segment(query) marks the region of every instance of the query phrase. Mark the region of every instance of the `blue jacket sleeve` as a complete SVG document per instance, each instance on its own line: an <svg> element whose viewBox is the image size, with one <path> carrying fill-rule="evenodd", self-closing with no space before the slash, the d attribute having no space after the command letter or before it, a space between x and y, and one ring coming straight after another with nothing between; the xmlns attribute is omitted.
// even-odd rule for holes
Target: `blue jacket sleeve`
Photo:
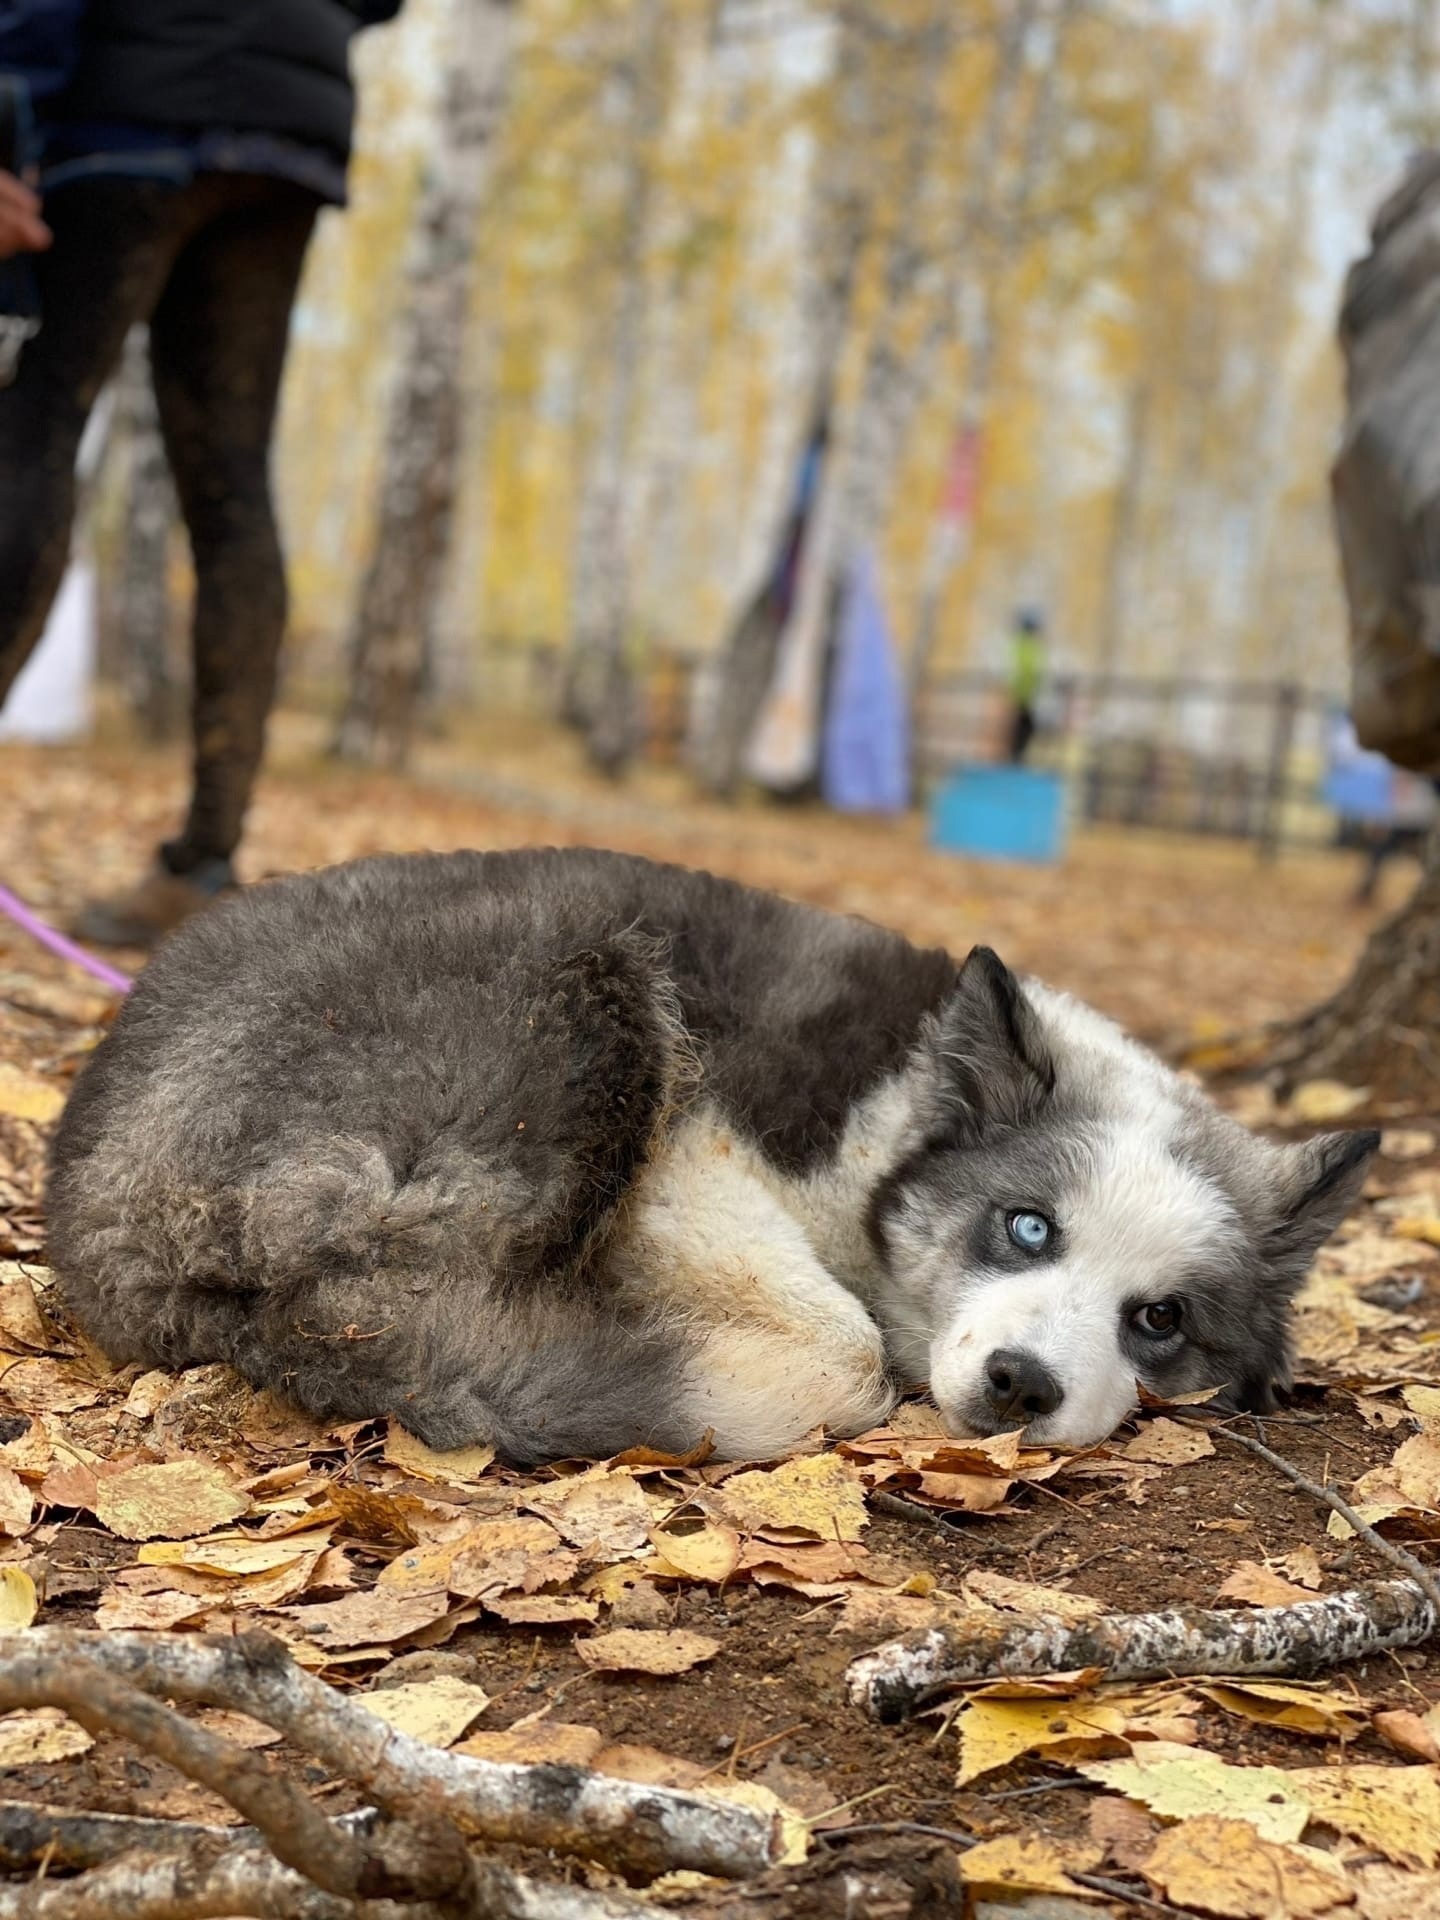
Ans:
<svg viewBox="0 0 1440 1920"><path fill-rule="evenodd" d="M41 101L65 87L77 61L87 0L0 0L0 73L23 80L35 101Z"/></svg>

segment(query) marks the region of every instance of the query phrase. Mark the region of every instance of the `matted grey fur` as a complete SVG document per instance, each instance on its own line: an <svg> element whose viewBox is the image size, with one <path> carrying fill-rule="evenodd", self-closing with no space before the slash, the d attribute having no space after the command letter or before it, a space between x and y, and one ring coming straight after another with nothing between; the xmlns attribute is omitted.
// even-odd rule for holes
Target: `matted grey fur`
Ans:
<svg viewBox="0 0 1440 1920"><path fill-rule="evenodd" d="M609 1452L639 1442L684 1449L711 1431L722 1455L760 1458L819 1424L853 1432L883 1417L901 1388L927 1381L955 1426L1081 1443L1102 1437L1134 1403L1136 1378L1163 1392L1224 1385L1256 1405L1286 1376L1288 1305L1316 1249L1354 1200L1376 1135L1333 1135L1290 1149L1253 1138L1102 1017L975 950L964 966L885 931L700 873L583 849L379 858L252 888L181 929L153 960L77 1084L56 1138L50 1199L53 1261L77 1320L113 1359L176 1368L219 1359L313 1411L346 1419L389 1413L437 1448L490 1440L515 1461Z"/></svg>

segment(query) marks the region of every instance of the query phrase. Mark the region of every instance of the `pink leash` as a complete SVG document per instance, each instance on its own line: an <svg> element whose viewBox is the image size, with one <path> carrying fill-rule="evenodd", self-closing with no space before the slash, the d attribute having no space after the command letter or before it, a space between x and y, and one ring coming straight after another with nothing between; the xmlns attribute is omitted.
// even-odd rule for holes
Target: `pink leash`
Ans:
<svg viewBox="0 0 1440 1920"><path fill-rule="evenodd" d="M59 957L81 968L122 996L128 993L133 984L131 977L81 947L39 918L15 895L0 884L0 910L43 946Z"/></svg>

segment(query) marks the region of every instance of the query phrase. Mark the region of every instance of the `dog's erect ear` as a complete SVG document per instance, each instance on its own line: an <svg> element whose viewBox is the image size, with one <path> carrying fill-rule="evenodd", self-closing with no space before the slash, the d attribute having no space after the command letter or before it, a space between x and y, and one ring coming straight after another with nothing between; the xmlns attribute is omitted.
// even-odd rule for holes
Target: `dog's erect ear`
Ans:
<svg viewBox="0 0 1440 1920"><path fill-rule="evenodd" d="M1276 1218L1263 1237L1262 1253L1279 1277L1295 1288L1301 1283L1316 1252L1350 1211L1361 1192L1368 1165L1379 1144L1381 1135L1374 1130L1322 1134L1282 1153Z"/></svg>
<svg viewBox="0 0 1440 1920"><path fill-rule="evenodd" d="M975 947L961 969L953 993L939 1011L935 1043L940 1069L941 1100L945 1122L973 1137L989 1126L1019 1126L1032 1119L1054 1090L1055 1067L1041 1035L1039 1023L1016 978L989 947Z"/></svg>

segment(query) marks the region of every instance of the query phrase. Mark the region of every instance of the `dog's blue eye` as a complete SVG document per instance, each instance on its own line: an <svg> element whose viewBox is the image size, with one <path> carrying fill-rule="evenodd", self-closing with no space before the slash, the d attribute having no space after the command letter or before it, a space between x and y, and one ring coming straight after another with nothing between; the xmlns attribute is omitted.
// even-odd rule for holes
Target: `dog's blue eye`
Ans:
<svg viewBox="0 0 1440 1920"><path fill-rule="evenodd" d="M1007 1229L1012 1240L1018 1246L1029 1253L1037 1253L1044 1250L1050 1241L1053 1231L1052 1223L1044 1216L1034 1211L1018 1211L1007 1216Z"/></svg>

